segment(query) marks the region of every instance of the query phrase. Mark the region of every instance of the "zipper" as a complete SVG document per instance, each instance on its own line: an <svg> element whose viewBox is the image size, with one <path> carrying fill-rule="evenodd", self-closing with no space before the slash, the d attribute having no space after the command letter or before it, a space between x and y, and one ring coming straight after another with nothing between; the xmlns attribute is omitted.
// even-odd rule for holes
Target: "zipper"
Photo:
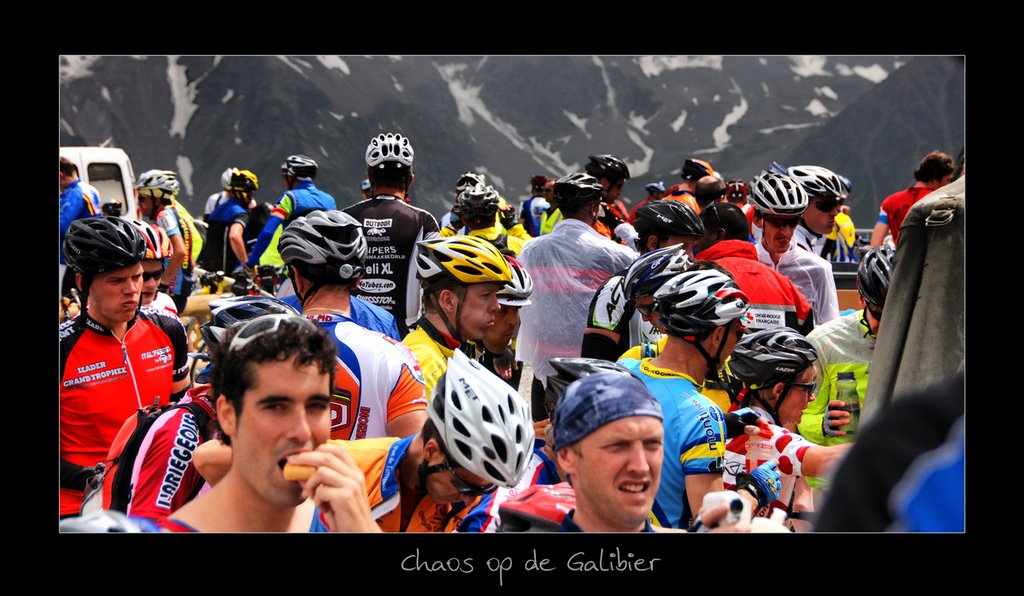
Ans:
<svg viewBox="0 0 1024 596"><path fill-rule="evenodd" d="M139 409L143 409L143 407L136 379L128 356L126 344L124 339L119 339L120 344L121 344L124 363L127 367L135 392ZM130 327L125 333L124 337L126 340L128 332L130 332ZM155 401L158 401L158 396Z"/></svg>

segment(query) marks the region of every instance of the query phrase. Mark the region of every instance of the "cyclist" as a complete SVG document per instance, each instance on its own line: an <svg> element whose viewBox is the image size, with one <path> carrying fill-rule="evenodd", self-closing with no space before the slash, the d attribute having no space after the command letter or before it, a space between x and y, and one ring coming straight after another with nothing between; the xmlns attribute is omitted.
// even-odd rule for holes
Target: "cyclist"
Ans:
<svg viewBox="0 0 1024 596"><path fill-rule="evenodd" d="M460 219L468 227L468 235L480 237L492 243L505 254L517 256L520 252L525 241L520 237L513 235L508 231L496 220L502 201L497 192L492 186L478 184L464 190L459 197Z"/></svg>
<svg viewBox="0 0 1024 596"><path fill-rule="evenodd" d="M366 300L389 311L395 318L403 339L409 332L409 325L416 321L419 315L421 292L415 276L417 242L441 237L437 223L430 213L407 203L409 189L415 178L413 170L414 151L409 139L399 134L388 133L378 135L371 139L366 151L367 176L373 187L373 197L343 209L362 224L368 243L366 276L359 284L360 294Z"/></svg>
<svg viewBox="0 0 1024 596"><path fill-rule="evenodd" d="M804 211L799 225L794 234L794 240L798 246L828 260L838 262L851 262L856 260L853 245L846 242L846 237L842 235L831 237L836 229L838 215L847 195L846 187L838 175L826 168L818 166L795 166L788 168L788 175L802 186L808 196L808 209Z"/></svg>
<svg viewBox="0 0 1024 596"><path fill-rule="evenodd" d="M350 295L365 270L367 243L362 227L351 215L341 211L315 211L293 221L281 236L279 250L289 267L296 294L302 302L303 315L328 331L336 344L339 364L333 378L334 386L331 398L331 437L335 439L354 439L385 436L404 437L416 433L426 419L424 385L417 361L407 347L400 343L394 319L388 312ZM389 330L391 337L380 332L381 328Z"/></svg>
<svg viewBox="0 0 1024 596"><path fill-rule="evenodd" d="M659 181L647 184L644 189L648 192L648 196L631 209L629 216L629 222L635 225L636 213L638 209L652 202L659 201L664 195L666 191L666 188L663 181Z"/></svg>
<svg viewBox="0 0 1024 596"><path fill-rule="evenodd" d="M208 228L206 236L206 248L203 254L207 270L229 272L241 267L247 262L245 232L249 222L250 207L255 206L254 194L259 187L258 177L250 170L234 170L228 185L230 195L215 208L207 217Z"/></svg>
<svg viewBox="0 0 1024 596"><path fill-rule="evenodd" d="M153 169L142 173L135 184L139 209L142 215L153 221L165 231L171 242L172 254L161 282L161 290L169 294L173 299L178 312L183 312L195 283L194 270L202 241L189 214L176 198L181 186L174 171Z"/></svg>
<svg viewBox="0 0 1024 596"><path fill-rule="evenodd" d="M838 297L830 263L819 256L798 248L793 240L795 232L808 205L807 195L802 186L790 177L772 172L762 171L751 184L750 202L755 206L755 222L762 230L761 242L757 246L757 255L759 261L789 278L801 291L813 310L815 324L822 324L838 317Z"/></svg>
<svg viewBox="0 0 1024 596"><path fill-rule="evenodd" d="M288 157L281 163L282 180L286 190L279 198L266 224L260 232L252 251L246 261L247 268L251 270L257 265L284 265L278 251L278 242L281 231L297 218L313 210L330 210L337 209L334 197L316 187L313 181L318 172L318 162L303 154L296 154Z"/></svg>
<svg viewBox="0 0 1024 596"><path fill-rule="evenodd" d="M544 196L544 189L549 179L544 174L536 174L530 178L531 192L531 196L523 202L519 220L522 224L529 235L535 237L540 235L540 229L544 213L546 212L550 205Z"/></svg>
<svg viewBox="0 0 1024 596"><path fill-rule="evenodd" d="M185 330L179 320L161 311L139 307L145 240L132 224L121 218L98 217L74 220L65 238L64 253L69 266L75 271L76 284L86 298L86 306L81 315L60 325L60 516L79 514L86 480L92 476L94 466L103 459L126 418L137 409L153 403L166 404L182 397L189 384Z"/></svg>
<svg viewBox="0 0 1024 596"><path fill-rule="evenodd" d="M504 256L490 242L474 236L455 236L450 238L419 242L416 258L417 275L423 285L423 314L417 323L417 328L402 340L418 359L424 378L427 396L432 395L437 380L443 373L448 359L467 341L481 340L492 325L500 308L496 293L512 279L512 273Z"/></svg>
<svg viewBox="0 0 1024 596"><path fill-rule="evenodd" d="M661 404L664 413L666 463L662 470L661 483L653 510L658 526L680 528L701 508L704 494L722 489L722 465L725 452L725 432L723 411L699 391L707 378L714 379L745 330L748 308L747 299L728 275L714 269L691 270L669 279L654 295L661 325L666 329L668 337L664 349L657 357L619 361L624 367L637 373ZM763 506L774 500L772 493L777 487L778 473L774 471L774 462L770 462L740 479L740 486L750 490L744 497Z"/></svg>
<svg viewBox="0 0 1024 596"><path fill-rule="evenodd" d="M60 237L60 247L63 248L64 239L71 222L80 218L97 216L101 214L101 199L97 190L80 179L77 165L68 158L61 156L59 161L60 209L59 223ZM61 296L67 295L74 286L74 271L68 270L62 251L59 255L61 287Z"/></svg>
<svg viewBox="0 0 1024 596"><path fill-rule="evenodd" d="M473 171L468 171L461 175L456 183L455 190L453 207L442 219L440 223L440 237L449 237L461 233L465 233L464 224L460 214L461 209L460 198L461 194L466 190L478 184L486 185L485 176Z"/></svg>
<svg viewBox="0 0 1024 596"><path fill-rule="evenodd" d="M516 360L515 341L520 323L519 312L522 307L531 304L530 297L533 291L532 278L520 262L513 257L505 255L512 273L512 281L497 292L497 299L501 309L496 316L494 326L488 329L480 342L477 358L485 368L506 380L514 389L518 389L522 373L522 362Z"/></svg>
<svg viewBox="0 0 1024 596"><path fill-rule="evenodd" d="M140 220L131 220L130 223L138 230L145 241L146 251L142 264L143 268L140 306L162 309L177 317L179 313L173 300L168 294L159 291L159 284L165 272L166 266L172 252L170 240L164 231L159 226L148 224Z"/></svg>
<svg viewBox="0 0 1024 596"><path fill-rule="evenodd" d="M607 238L617 237L632 244L636 234L629 230L628 223L628 211L620 199L625 181L630 179L630 173L627 166L623 160L613 155L605 154L588 156L589 161L585 167L586 173L597 179L602 189L602 201L599 208L597 220L594 224L594 229ZM628 224L620 229L621 224Z"/></svg>
<svg viewBox="0 0 1024 596"><path fill-rule="evenodd" d="M682 202L699 214L700 212L695 193L698 180L703 177L714 175L714 171L710 163L704 160L692 158L686 158L681 169L682 182L668 188L663 198L676 200Z"/></svg>
<svg viewBox="0 0 1024 596"><path fill-rule="evenodd" d="M208 197L204 207L204 213L203 217L204 221L208 221L209 215L223 202L231 197L230 185L232 177L237 168L233 167L227 167L221 175L222 190L212 194Z"/></svg>
<svg viewBox="0 0 1024 596"><path fill-rule="evenodd" d="M135 459L136 465L131 474L132 495L127 510L128 515L157 520L166 517L197 496L206 483L192 462L194 450L216 434L216 409L215 398L207 381L213 367L209 365L197 379L198 385L192 387L178 404L194 403L201 407L209 426L201 428L198 419L188 409L176 408L166 411L152 425ZM210 302L211 318L199 328L208 350L212 352L232 325L267 314L299 314L291 307L278 299L259 296L239 296ZM108 502L112 483L104 483Z"/></svg>

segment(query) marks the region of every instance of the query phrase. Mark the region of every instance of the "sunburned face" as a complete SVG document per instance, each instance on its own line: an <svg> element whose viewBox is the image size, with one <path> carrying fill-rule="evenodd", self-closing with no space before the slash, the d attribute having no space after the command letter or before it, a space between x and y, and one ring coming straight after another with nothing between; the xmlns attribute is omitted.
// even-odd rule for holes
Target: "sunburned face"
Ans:
<svg viewBox="0 0 1024 596"><path fill-rule="evenodd" d="M461 305L461 312L458 323L463 339L478 340L482 339L487 331L494 326L496 315L501 310L496 295L501 286L497 283L486 282L469 285L466 289Z"/></svg>
<svg viewBox="0 0 1024 596"><path fill-rule="evenodd" d="M88 310L91 317L106 327L111 328L129 321L134 317L139 305L142 287L142 277L143 269L141 263L95 275L89 289Z"/></svg>

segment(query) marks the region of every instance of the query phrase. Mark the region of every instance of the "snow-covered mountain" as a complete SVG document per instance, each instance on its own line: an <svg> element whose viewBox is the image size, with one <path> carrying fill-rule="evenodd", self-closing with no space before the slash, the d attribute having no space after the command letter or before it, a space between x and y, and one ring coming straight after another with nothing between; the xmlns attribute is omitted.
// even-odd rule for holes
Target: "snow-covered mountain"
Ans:
<svg viewBox="0 0 1024 596"><path fill-rule="evenodd" d="M260 200L273 201L281 190L277 169L285 156L303 151L320 162L317 185L335 195L340 207L358 200L358 184L365 176L364 152L370 137L380 132L399 132L411 138L415 152L413 200L439 216L450 206L454 181L464 170L481 170L512 201L524 197L531 174L561 175L581 169L590 153L615 153L626 160L634 177L625 186L625 195L639 201L645 183L658 179L674 184L685 156L707 158L724 176L750 178L773 159L785 163L821 163L855 179L855 196L885 195L912 182L910 173L924 152L936 148L955 154L963 145L963 61L943 57L839 56L573 56L569 57L455 56L62 56L60 62L60 143L124 147L138 172L155 167L177 170L183 179L185 203L195 213L207 195L218 189L220 172L229 165L252 169L261 178ZM915 75L913 84L900 82L904 72L943 73L944 105L927 103L936 92L927 76ZM881 146L903 148L906 156L885 155L893 171L878 162ZM899 143L907 128L888 125L895 120L914 129L914 143ZM829 130L843 130L843 138L831 143ZM870 225L867 214L857 225Z"/></svg>

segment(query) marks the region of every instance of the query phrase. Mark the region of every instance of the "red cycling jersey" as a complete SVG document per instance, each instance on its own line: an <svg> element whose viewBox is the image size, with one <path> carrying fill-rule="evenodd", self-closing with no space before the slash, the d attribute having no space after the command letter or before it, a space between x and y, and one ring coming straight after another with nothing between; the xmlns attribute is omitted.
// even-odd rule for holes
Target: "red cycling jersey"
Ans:
<svg viewBox="0 0 1024 596"><path fill-rule="evenodd" d="M196 448L204 442L203 435L209 436L208 430L198 427L196 418L187 408L171 408L154 421L139 449L131 475L131 484L135 488L126 514L156 520L164 518L198 495L206 482L192 463L192 456ZM215 418L215 410L209 400L210 385L201 385L191 389L178 404L194 402L203 408L212 423Z"/></svg>
<svg viewBox="0 0 1024 596"><path fill-rule="evenodd" d="M106 458L110 446L127 417L144 405L169 403L173 383L188 376L187 343L184 327L179 320L163 311L142 308L129 323L123 341L84 312L78 317L61 325L59 329L60 355L60 458L78 466L91 467ZM84 487L60 487L60 515L79 513Z"/></svg>

